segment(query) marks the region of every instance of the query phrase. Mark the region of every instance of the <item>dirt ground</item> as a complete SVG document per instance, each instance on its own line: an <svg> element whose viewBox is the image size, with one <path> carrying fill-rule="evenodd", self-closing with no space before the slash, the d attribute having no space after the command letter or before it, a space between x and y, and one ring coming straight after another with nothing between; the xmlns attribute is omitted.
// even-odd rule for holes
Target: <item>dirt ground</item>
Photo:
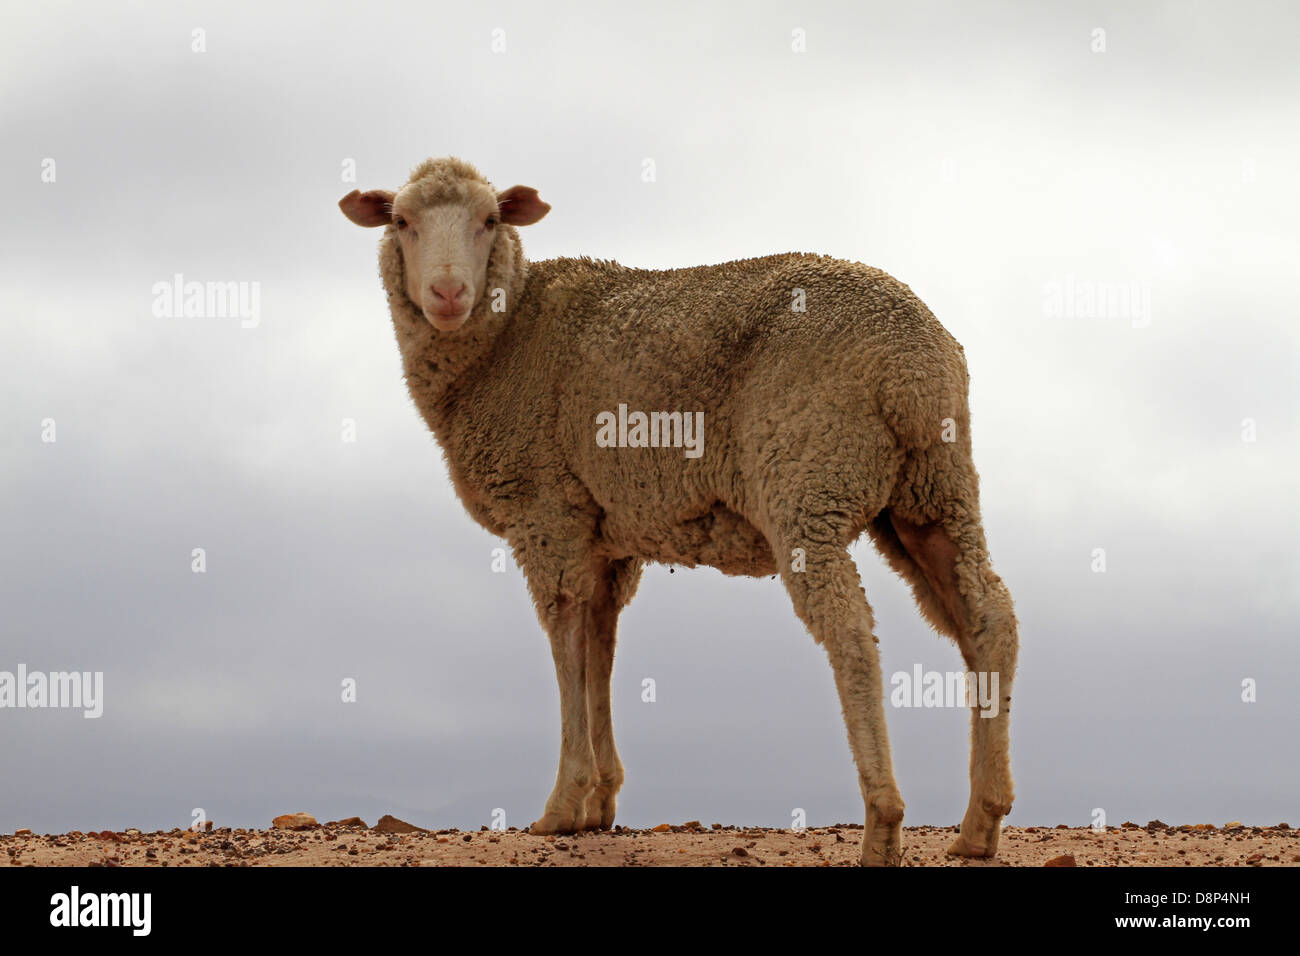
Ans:
<svg viewBox="0 0 1300 956"><path fill-rule="evenodd" d="M136 830L42 835L25 832L0 836L0 866L610 866L844 866L857 864L861 826L841 825L797 831L691 823L636 830L617 827L614 831L566 836L541 836L514 829L499 831L422 830L388 816L371 828L358 821L320 825L303 816L266 830L215 828L202 832L175 830L143 833ZM905 827L902 866L1300 866L1300 835L1285 824L1270 827L1193 825L1168 827L1155 820L1145 827L1130 823L1098 833L1088 828L1044 827L1005 827L997 859L972 861L947 857L944 852L956 832L952 827Z"/></svg>

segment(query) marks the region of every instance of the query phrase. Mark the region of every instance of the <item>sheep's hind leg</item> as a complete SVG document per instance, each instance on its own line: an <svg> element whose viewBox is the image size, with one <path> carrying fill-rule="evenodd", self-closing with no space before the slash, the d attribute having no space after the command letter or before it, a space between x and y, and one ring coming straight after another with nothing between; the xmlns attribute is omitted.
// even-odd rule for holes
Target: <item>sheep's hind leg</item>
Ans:
<svg viewBox="0 0 1300 956"><path fill-rule="evenodd" d="M595 773L595 761L588 717L587 688L587 627L589 616L586 604L561 598L554 616L548 627L560 693L562 735L560 761L554 788L546 803L543 816L530 827L531 832L539 834L572 833L582 828L587 821L586 804Z"/></svg>
<svg viewBox="0 0 1300 956"><path fill-rule="evenodd" d="M976 675L976 684L969 691L995 692L997 697L981 702L977 693L972 702L971 718L970 801L956 841L948 848L948 854L972 857L993 857L997 852L1002 818L1010 811L1014 796L1009 757L1009 725L1012 685L1018 654L1018 630L1010 593L990 564L982 528L976 520L954 518L917 525L894 514L891 518L900 540L957 627L956 638L968 670Z"/></svg>
<svg viewBox="0 0 1300 956"><path fill-rule="evenodd" d="M901 861L901 824L905 808L894 778L886 725L881 671L871 609L861 588L856 567L845 549L828 544L817 544L794 533L775 548L794 607L816 640L824 645L832 666L867 814L861 851L861 865L898 865ZM803 570L792 570L790 556L795 547L804 549L806 564Z"/></svg>

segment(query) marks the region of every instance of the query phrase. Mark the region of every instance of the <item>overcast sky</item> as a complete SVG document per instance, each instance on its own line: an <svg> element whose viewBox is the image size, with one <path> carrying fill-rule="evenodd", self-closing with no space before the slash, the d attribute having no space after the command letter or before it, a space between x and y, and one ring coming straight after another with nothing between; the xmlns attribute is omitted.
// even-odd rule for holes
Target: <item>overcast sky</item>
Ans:
<svg viewBox="0 0 1300 956"><path fill-rule="evenodd" d="M1300 823L1300 662L1297 527L1300 161L1300 16L1290 3L840 3L798 4L373 4L57 3L10 5L0 40L0 275L0 671L103 671L104 712L0 709L0 831L187 826L196 807L220 825L266 825L275 814L306 809L322 819L391 813L429 827L528 823L539 815L559 757L558 697L551 658L518 570L491 572L493 539L465 514L405 389L376 263L376 234L348 224L335 204L351 188L397 187L420 159L452 153L474 163L499 186L534 185L554 211L522 234L531 259L584 253L645 267L685 266L790 250L817 251L880 266L909 284L964 346L971 371L974 441L991 551L1017 602L1023 640L1011 739L1017 798L1010 824L1146 821ZM627 772L618 822L640 826L689 820L785 826L800 807L811 825L862 821L863 810L829 667L776 582L652 567L622 619L614 680L614 727ZM968 801L966 710L889 708L895 767L911 824L956 824ZM961 669L958 651L923 625L904 586L863 541L854 551L877 618L884 672ZM185 281L257 283L258 318L159 316L154 285ZM192 573L193 548L205 549L207 572ZM357 680L357 702L340 700L345 678Z"/></svg>

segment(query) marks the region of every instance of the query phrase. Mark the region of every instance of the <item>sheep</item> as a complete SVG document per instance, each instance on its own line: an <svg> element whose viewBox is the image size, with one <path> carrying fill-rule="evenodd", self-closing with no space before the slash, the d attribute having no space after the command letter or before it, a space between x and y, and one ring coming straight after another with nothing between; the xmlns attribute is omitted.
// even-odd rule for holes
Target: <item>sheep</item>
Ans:
<svg viewBox="0 0 1300 956"><path fill-rule="evenodd" d="M924 620L957 643L969 671L998 677L996 717L972 707L970 802L950 855L992 858L1013 797L1007 733L1019 631L1009 590L990 566L969 433L968 374L962 348L909 288L877 268L817 255L793 253L674 270L645 270L585 257L527 262L516 228L537 223L551 208L531 186L497 191L471 164L446 157L420 163L400 190L351 191L339 204L357 225L384 228L378 260L411 398L444 452L451 480L469 515L511 547L550 642L560 691L562 743L556 782L532 833L554 834L612 827L624 774L611 731L610 681L619 611L632 599L645 563L713 567L728 575L780 575L796 612L830 660L867 813L860 860L865 865L898 864L904 805L893 773L873 617L847 547L864 532L910 586ZM699 427L697 456L685 443L687 425Z"/></svg>

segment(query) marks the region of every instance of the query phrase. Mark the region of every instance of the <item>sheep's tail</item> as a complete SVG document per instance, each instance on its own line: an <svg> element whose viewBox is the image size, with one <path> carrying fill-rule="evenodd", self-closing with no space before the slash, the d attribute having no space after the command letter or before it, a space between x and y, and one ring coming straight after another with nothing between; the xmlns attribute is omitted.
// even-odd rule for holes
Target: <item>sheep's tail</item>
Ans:
<svg viewBox="0 0 1300 956"><path fill-rule="evenodd" d="M953 540L964 540L970 528L979 529L978 477L972 460L969 433L969 416L963 391L959 402L956 392L935 390L925 395L910 415L896 411L888 421L902 452L886 506L872 518L867 530L877 548L893 569L910 584L920 612L939 633L956 638L959 632L943 596L901 539L896 525L899 519L917 528L940 524Z"/></svg>
<svg viewBox="0 0 1300 956"><path fill-rule="evenodd" d="M928 343L889 355L881 363L876 399L883 418L903 451L909 454L924 451L936 445L944 444L960 446L968 455L970 450L968 397L969 377L960 347L950 339L952 349L935 348Z"/></svg>

